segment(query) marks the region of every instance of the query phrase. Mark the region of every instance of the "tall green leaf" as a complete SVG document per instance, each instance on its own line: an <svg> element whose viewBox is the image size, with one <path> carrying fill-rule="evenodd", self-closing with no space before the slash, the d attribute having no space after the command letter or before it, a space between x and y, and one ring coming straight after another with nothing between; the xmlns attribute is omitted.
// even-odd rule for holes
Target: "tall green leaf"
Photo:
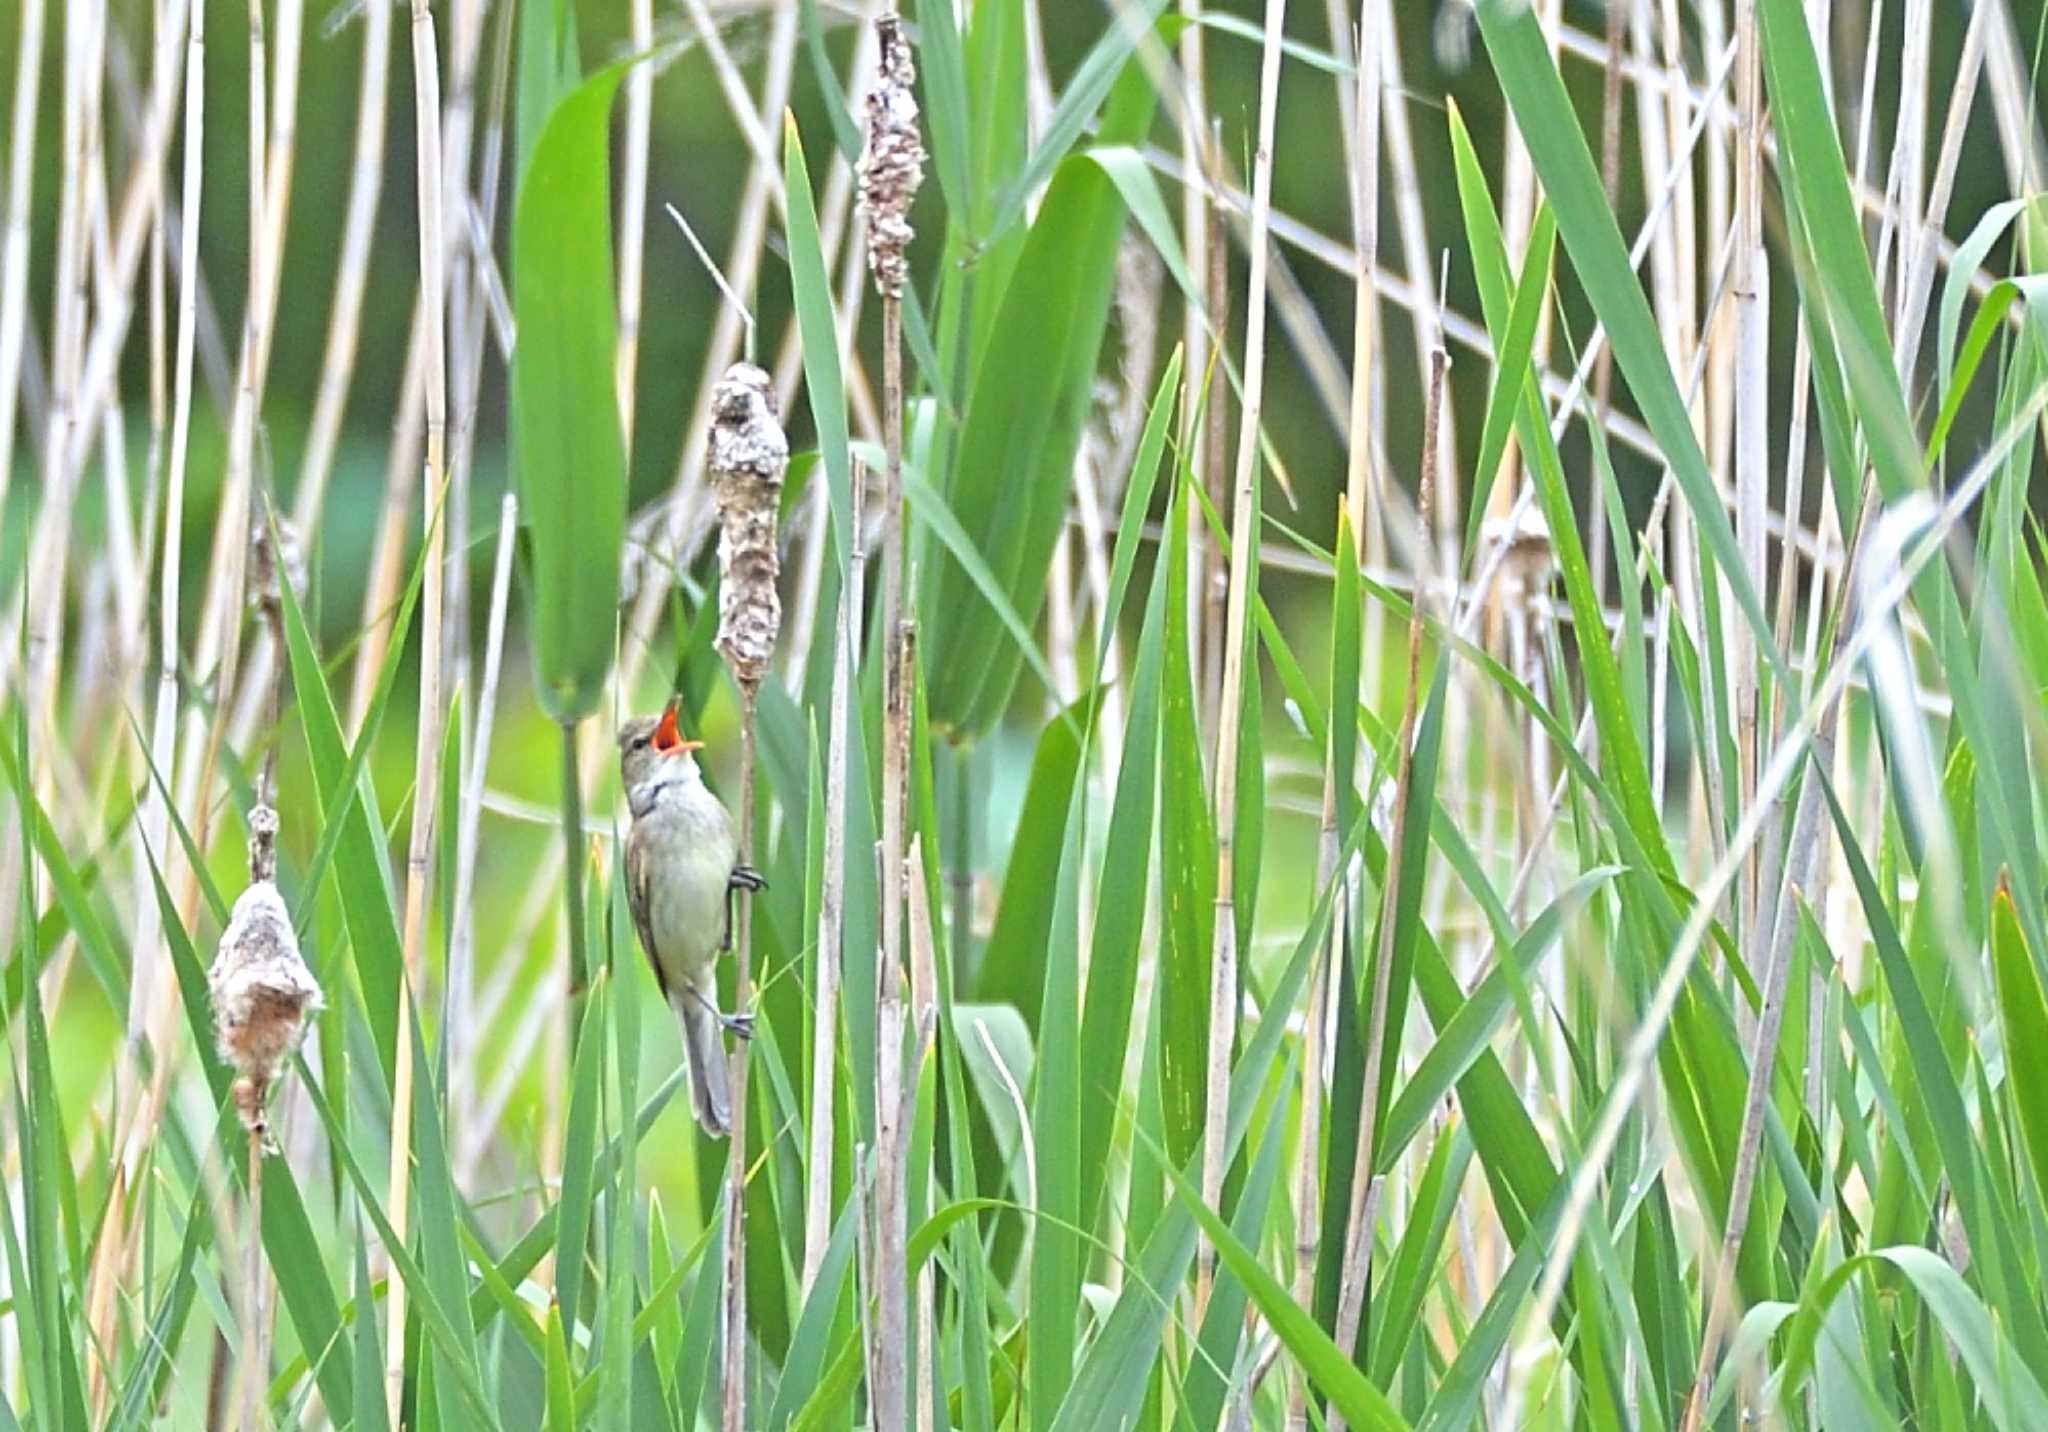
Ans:
<svg viewBox="0 0 2048 1432"><path fill-rule="evenodd" d="M521 179L514 214L513 300L519 338L513 367L511 413L517 475L532 572L531 624L538 692L557 721L570 722L595 712L612 661L626 498L625 457L613 374L617 343L611 245L609 116L612 99L629 65L622 62L599 72L555 103Z"/></svg>

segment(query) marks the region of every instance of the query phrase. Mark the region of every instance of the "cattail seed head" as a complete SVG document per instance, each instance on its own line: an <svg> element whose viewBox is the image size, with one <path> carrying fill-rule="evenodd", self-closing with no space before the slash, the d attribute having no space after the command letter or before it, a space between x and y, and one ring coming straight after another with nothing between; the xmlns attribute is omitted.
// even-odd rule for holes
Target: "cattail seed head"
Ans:
<svg viewBox="0 0 2048 1432"><path fill-rule="evenodd" d="M777 587L779 568L777 529L780 496L789 454L787 440L778 417L770 375L749 363L732 364L714 391L708 470L720 521L720 622L716 644L740 685L751 693L766 675L779 632L781 608Z"/></svg>
<svg viewBox="0 0 2048 1432"><path fill-rule="evenodd" d="M900 298L907 274L906 250L915 235L907 215L923 176L925 153L918 129L919 111L912 89L915 77L910 44L896 16L887 14L876 21L879 46L878 80L866 97L866 138L859 164L860 208L869 263L879 291L888 299Z"/></svg>
<svg viewBox="0 0 2048 1432"><path fill-rule="evenodd" d="M267 1138L265 1107L270 1087L303 1036L309 1017L323 1007L322 990L303 960L289 911L273 879L277 815L269 806L258 805L251 813L251 864L255 877L237 900L209 972L209 990L219 1054L238 1073L233 1096L245 1129Z"/></svg>

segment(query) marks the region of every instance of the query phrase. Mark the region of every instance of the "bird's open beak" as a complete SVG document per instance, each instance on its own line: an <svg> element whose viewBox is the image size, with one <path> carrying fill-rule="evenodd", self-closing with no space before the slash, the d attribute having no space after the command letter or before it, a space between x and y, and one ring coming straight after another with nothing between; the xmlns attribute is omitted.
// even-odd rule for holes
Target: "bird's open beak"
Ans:
<svg viewBox="0 0 2048 1432"><path fill-rule="evenodd" d="M700 740L686 740L681 734L678 722L679 700L672 699L665 708L653 738L654 747L666 756L699 750L705 744Z"/></svg>

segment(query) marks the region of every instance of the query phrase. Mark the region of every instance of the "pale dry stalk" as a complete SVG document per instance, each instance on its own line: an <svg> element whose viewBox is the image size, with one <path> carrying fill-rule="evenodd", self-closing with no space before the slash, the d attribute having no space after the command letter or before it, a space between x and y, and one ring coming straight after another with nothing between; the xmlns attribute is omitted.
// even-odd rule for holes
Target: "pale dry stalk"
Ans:
<svg viewBox="0 0 2048 1432"><path fill-rule="evenodd" d="M1387 837L1378 944L1369 981L1372 996L1367 1024L1361 1105L1345 1246L1341 1269L1336 1336L1341 1348L1353 1347L1361 1320L1373 1241L1370 1193L1377 1185L1373 1169L1382 1068L1389 1054L1385 1047L1391 965L1397 932L1396 908L1403 875L1404 831L1413 766L1413 745L1420 704L1421 646L1429 571L1426 565L1418 570L1408 633L1406 694L1396 750L1399 763L1393 800L1393 821ZM1432 348L1417 511L1428 514L1442 417L1442 395L1449 359L1440 337ZM1428 543L1417 542L1417 554L1427 554Z"/></svg>
<svg viewBox="0 0 2048 1432"><path fill-rule="evenodd" d="M22 0L11 118L4 237L0 237L0 509L4 509L13 463L12 455L28 305L31 188L43 44L44 0Z"/></svg>
<svg viewBox="0 0 2048 1432"><path fill-rule="evenodd" d="M903 561L902 460L904 405L901 304L908 273L907 249L915 235L908 216L925 168L910 44L895 14L877 19L877 79L866 95L865 143L859 166L859 209L868 262L882 303L885 468L881 519L882 565L881 619L884 645L881 900L882 959L878 962L876 1259L878 1314L873 1394L878 1426L905 1426L908 1418L907 1149L899 1108L904 1090L904 866L910 717L909 672L915 637L902 614Z"/></svg>
<svg viewBox="0 0 2048 1432"><path fill-rule="evenodd" d="M812 1039L805 1197L804 1246L800 1285L807 1293L817 1277L829 1241L831 1212L831 1170L835 1145L838 1030L843 977L841 944L844 930L846 759L852 685L857 668L855 615L864 608L866 552L863 539L865 472L856 460L850 494L851 551L847 554L845 588L838 605L826 762L825 827ZM819 237L828 260L839 240L852 190L851 168L835 162ZM797 630L806 648L820 582L826 527L821 520L815 527L812 568L807 571L797 615ZM801 358L793 322L777 370L777 392L793 389ZM864 30L854 61L856 77L863 73L872 30Z"/></svg>
<svg viewBox="0 0 2048 1432"><path fill-rule="evenodd" d="M742 696L740 801L737 818L739 862L751 862L754 824L758 688L770 670L781 621L777 520L789 449L775 406L770 376L750 363L730 366L714 392L707 470L720 519L720 622L715 642ZM748 1042L738 1039L730 1052L731 1124L725 1237L723 1423L726 1432L744 1432L746 1421L745 1217ZM734 916L735 1008L748 1011L753 997L750 962L751 899L742 899Z"/></svg>
<svg viewBox="0 0 2048 1432"><path fill-rule="evenodd" d="M1734 385L1736 528L1742 564L1750 582L1760 596L1767 590L1769 501L1769 269L1763 241L1762 67L1754 0L1742 0L1737 23L1737 84L1739 120L1736 138L1734 265L1731 282L1735 313L1732 376ZM1728 632L1733 667L1732 694L1737 738L1738 799L1745 808L1754 798L1759 748L1761 654L1757 634L1744 622L1736 621ZM1745 871L1738 902L1743 929L1752 928L1761 891L1761 862L1753 857Z"/></svg>
<svg viewBox="0 0 2048 1432"><path fill-rule="evenodd" d="M1328 1015L1328 989L1333 969L1341 957L1348 921L1345 884L1339 883L1333 896L1328 941L1312 972L1308 1010L1303 1035L1301 1117L1298 1144L1300 1152L1294 1192L1295 1258L1292 1293L1299 1306L1311 1308L1321 1245L1321 1206L1324 1039ZM1339 782L1351 780L1351 773L1337 771L1334 735L1326 742L1315 893L1327 888L1339 876L1340 834L1337 815ZM1291 1380L1288 1396L1287 1427L1293 1432L1302 1432L1308 1425L1309 1380L1305 1370ZM1335 553L1337 562L1363 560L1354 528L1354 545L1347 551L1340 544ZM1345 530L1349 498L1339 497L1339 532Z"/></svg>
<svg viewBox="0 0 2048 1432"><path fill-rule="evenodd" d="M1188 271L1201 290L1200 300L1185 304L1183 337L1190 402L1211 367L1211 338L1220 347L1227 346L1228 306L1222 307L1223 323L1217 323L1219 285L1227 296L1227 247L1218 243L1220 224L1210 186L1192 181L1182 185L1182 239ZM1180 0L1179 9L1185 22L1178 43L1181 102L1177 104L1182 171L1191 177L1210 173L1209 121L1206 110L1204 27L1198 23L1202 0ZM1195 656L1205 726L1213 727L1215 685L1208 678L1209 654L1203 617L1211 572L1221 567L1202 514L1192 504L1185 515L1189 555L1186 600L1192 629L1203 636ZM1194 481L1212 495L1221 476L1220 435L1211 443L1194 442L1192 433L1186 449ZM1214 384L1207 389L1211 407L1218 401ZM1224 284L1217 284L1217 269L1224 270ZM1221 256L1211 256L1215 247L1225 247Z"/></svg>
<svg viewBox="0 0 2048 1432"><path fill-rule="evenodd" d="M412 1056L412 993L422 973L443 743L443 579L445 527L439 516L445 475L446 380L443 338L445 245L443 223L441 108L436 33L428 0L412 0L412 21L419 211L418 261L424 314L423 375L426 441L422 499L426 548L422 600L419 696L412 816L408 850L402 934L404 967L398 999L387 1210L397 1239L406 1238L415 1071ZM398 1423L405 1379L406 1297L402 1279L390 1281L384 1375L387 1413L393 1425Z"/></svg>
<svg viewBox="0 0 2048 1432"><path fill-rule="evenodd" d="M637 63L626 78L625 154L620 214L616 386L622 434L629 460L633 445L636 382L642 306L653 71L649 62ZM644 55L653 47L652 0L629 0L629 49L634 55Z"/></svg>
<svg viewBox="0 0 2048 1432"><path fill-rule="evenodd" d="M267 1323L263 1315L267 1271L261 1231L262 1172L265 1157L274 1148L267 1115L269 1093L323 1002L322 991L302 958L289 911L275 883L278 814L269 804L271 779L267 774L259 786L259 803L250 810L250 882L236 902L207 978L219 1057L236 1072L232 1098L248 1138L245 1256L239 1376L240 1427L251 1430L264 1426L268 1357Z"/></svg>
<svg viewBox="0 0 2048 1432"><path fill-rule="evenodd" d="M457 915L450 937L448 987L450 1017L443 1037L449 1041L451 1067L471 1070L471 1052L480 1036L474 1000L475 879L484 793L502 662L513 554L517 532L517 495L509 489L501 500L499 534L489 608L482 683L476 706L475 739L459 808L454 909ZM474 1107L476 1078L473 1070L450 1091L453 1115ZM461 1129L467 1120L451 1116L451 1123Z"/></svg>
<svg viewBox="0 0 2048 1432"><path fill-rule="evenodd" d="M390 5L365 5L364 34L348 198L325 351L294 502L293 520L301 532L311 532L322 504L335 453L353 375L376 218L382 187L391 22Z"/></svg>

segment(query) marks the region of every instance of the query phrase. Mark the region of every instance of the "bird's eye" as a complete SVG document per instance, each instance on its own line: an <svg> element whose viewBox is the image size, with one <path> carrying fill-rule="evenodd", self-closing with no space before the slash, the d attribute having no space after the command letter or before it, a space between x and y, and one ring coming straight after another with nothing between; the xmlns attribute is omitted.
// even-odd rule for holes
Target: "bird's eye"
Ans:
<svg viewBox="0 0 2048 1432"><path fill-rule="evenodd" d="M632 748L638 750L646 749L650 744L650 738L643 736L634 739L632 743Z"/></svg>

